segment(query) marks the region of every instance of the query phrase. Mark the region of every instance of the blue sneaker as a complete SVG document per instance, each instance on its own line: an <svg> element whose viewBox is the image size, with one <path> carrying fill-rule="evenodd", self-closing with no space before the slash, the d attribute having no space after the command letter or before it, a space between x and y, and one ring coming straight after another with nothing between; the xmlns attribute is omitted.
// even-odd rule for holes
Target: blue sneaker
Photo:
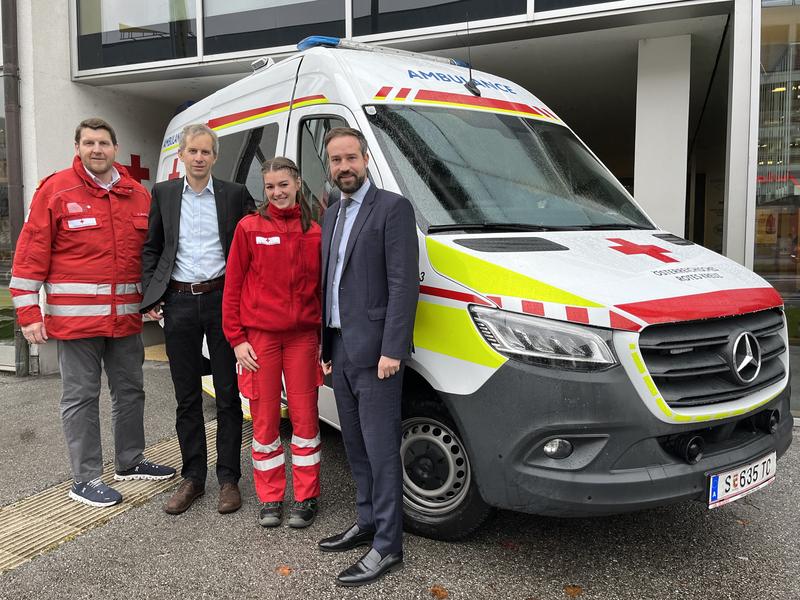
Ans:
<svg viewBox="0 0 800 600"><path fill-rule="evenodd" d="M121 503L123 499L122 495L112 488L104 484L100 477L88 482L74 482L69 493L70 498L79 502L95 507L109 507Z"/></svg>
<svg viewBox="0 0 800 600"><path fill-rule="evenodd" d="M174 468L153 463L144 458L140 463L126 470L115 473L114 478L116 481L137 480L163 480L171 478L177 473Z"/></svg>

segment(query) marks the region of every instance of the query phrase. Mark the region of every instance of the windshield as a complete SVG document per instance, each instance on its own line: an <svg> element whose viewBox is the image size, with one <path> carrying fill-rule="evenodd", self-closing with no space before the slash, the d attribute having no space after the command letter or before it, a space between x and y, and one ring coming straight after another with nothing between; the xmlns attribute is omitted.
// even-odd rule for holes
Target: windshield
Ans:
<svg viewBox="0 0 800 600"><path fill-rule="evenodd" d="M415 205L417 214L429 231L470 228L537 230L624 228L653 229L652 224L630 200L622 187L566 127L548 122L495 113L432 107L379 105L369 107L368 118L401 190Z"/></svg>

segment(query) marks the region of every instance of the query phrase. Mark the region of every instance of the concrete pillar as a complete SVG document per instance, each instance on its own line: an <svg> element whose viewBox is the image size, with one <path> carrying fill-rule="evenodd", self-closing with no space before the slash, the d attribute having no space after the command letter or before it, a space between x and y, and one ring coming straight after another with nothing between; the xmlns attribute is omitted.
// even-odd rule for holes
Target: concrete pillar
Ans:
<svg viewBox="0 0 800 600"><path fill-rule="evenodd" d="M749 268L753 268L756 199L759 87L761 3L742 0L736 0L729 32L731 43L728 112L728 132L726 160L723 241L723 254Z"/></svg>
<svg viewBox="0 0 800 600"><path fill-rule="evenodd" d="M659 227L681 236L685 235L686 189L687 178L691 35L683 35L665 38L639 40L638 60L634 173L634 197Z"/></svg>

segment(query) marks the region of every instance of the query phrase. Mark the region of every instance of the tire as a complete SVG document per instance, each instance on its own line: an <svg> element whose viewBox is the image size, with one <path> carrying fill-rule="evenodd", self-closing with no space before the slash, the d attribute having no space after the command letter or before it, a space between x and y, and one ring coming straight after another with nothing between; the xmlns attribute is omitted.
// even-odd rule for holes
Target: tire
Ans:
<svg viewBox="0 0 800 600"><path fill-rule="evenodd" d="M445 407L435 400L425 398L409 401L402 423L401 454L403 461L403 484L404 526L406 531L437 540L452 541L465 538L479 528L493 511L481 498L471 470L469 458L459 433Z"/></svg>

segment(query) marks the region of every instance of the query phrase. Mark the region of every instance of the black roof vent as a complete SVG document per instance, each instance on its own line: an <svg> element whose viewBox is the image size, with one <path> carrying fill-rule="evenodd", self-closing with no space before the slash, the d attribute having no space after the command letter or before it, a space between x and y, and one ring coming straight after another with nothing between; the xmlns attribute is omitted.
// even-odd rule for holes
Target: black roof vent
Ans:
<svg viewBox="0 0 800 600"><path fill-rule="evenodd" d="M563 251L570 250L567 247L547 239L536 237L510 237L506 238L498 237L493 237L489 238L468 238L453 240L460 245L481 252L530 252Z"/></svg>

